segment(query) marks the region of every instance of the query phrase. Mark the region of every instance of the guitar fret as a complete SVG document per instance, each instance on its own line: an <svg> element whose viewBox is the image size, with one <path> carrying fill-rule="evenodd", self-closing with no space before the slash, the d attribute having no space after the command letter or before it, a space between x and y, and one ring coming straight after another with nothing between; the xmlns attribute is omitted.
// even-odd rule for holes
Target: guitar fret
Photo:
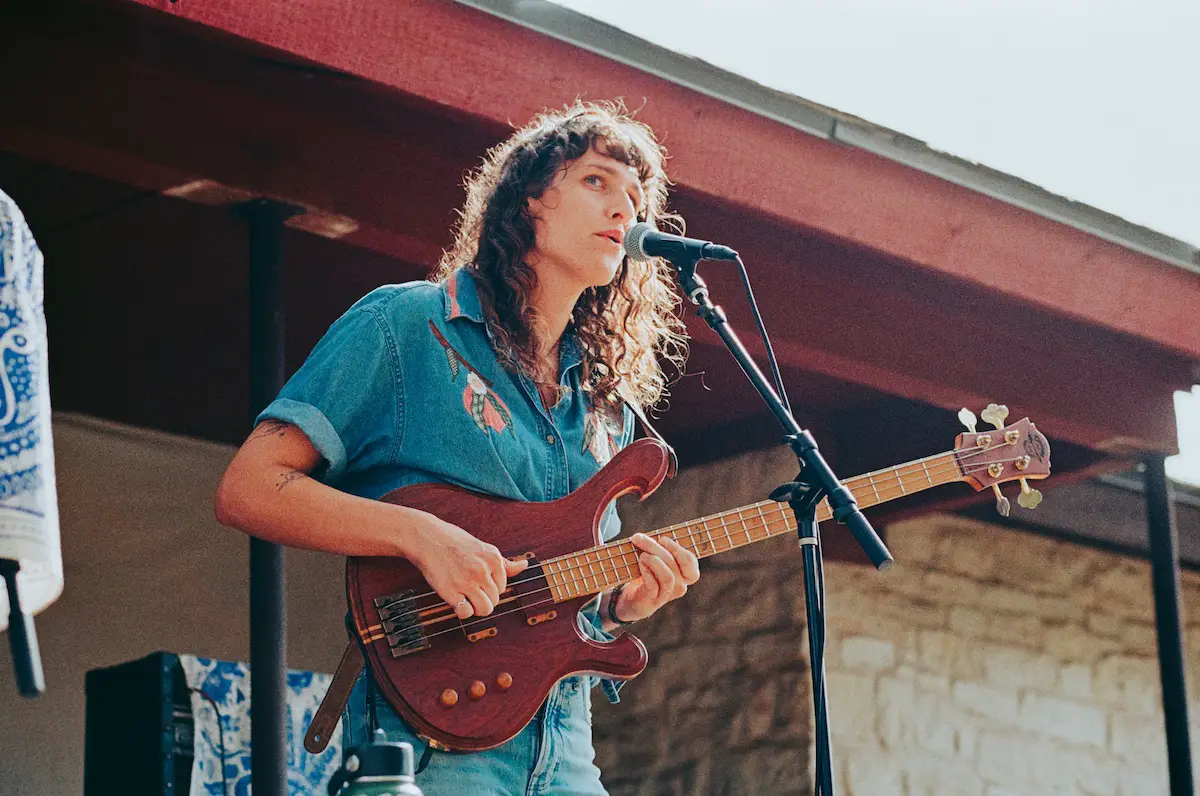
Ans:
<svg viewBox="0 0 1200 796"><path fill-rule="evenodd" d="M620 580L618 565L616 559L616 547L613 548L609 548L608 562L611 566L611 573L616 581ZM610 588L616 585L614 582L610 582L606 571L605 586L606 589Z"/></svg>
<svg viewBox="0 0 1200 796"><path fill-rule="evenodd" d="M582 565L582 554L576 554L572 556L572 580L574 588L574 592L573 596L577 596L581 595L586 587L586 573L583 572Z"/></svg>
<svg viewBox="0 0 1200 796"><path fill-rule="evenodd" d="M543 570L547 582L551 589L552 597L556 602L562 599L561 593L558 584L553 560L546 562L543 566Z"/></svg>
<svg viewBox="0 0 1200 796"><path fill-rule="evenodd" d="M738 517L738 521L741 525L743 530L746 534L748 540L750 537L750 530L745 518L742 516L740 511L737 512ZM761 517L761 511L760 514Z"/></svg>

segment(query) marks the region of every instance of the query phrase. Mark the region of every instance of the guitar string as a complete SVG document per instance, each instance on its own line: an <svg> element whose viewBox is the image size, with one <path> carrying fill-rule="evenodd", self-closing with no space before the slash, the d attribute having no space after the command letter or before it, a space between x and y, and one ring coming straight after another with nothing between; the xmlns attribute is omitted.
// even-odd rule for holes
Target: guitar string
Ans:
<svg viewBox="0 0 1200 796"><path fill-rule="evenodd" d="M760 519L767 520L760 525L768 530L767 534L757 539L751 536L744 519L740 520L743 530L734 532L747 534L747 542L733 542L733 535L728 532L731 525L723 523L717 530L724 530L726 538L730 543L730 547L716 551L714 543L714 553L724 552L768 538L783 531L772 530L772 526L777 526L782 522L785 530L790 530L788 523L789 517L782 508L771 510L777 516L768 520L759 508ZM455 627L429 634L425 638L430 639L447 632L466 631L470 626L483 624L509 614L545 605L552 605L559 601L552 595L546 599L512 610L464 619L460 628ZM428 627L458 618L453 614L421 623L421 627ZM691 536L707 533L711 541L711 532L715 529L702 528L689 534ZM373 636L363 640L370 643L386 636L376 632ZM587 594L596 593L584 584L589 591L569 596L562 599L571 599ZM508 604L516 600L516 595L502 600L499 604ZM546 587L529 593L534 594L544 591L553 591L553 587ZM626 569L633 570L629 565L623 564ZM579 581L575 580L571 582L577 585ZM611 572L616 573L618 569L614 568ZM448 604L440 603L448 609Z"/></svg>
<svg viewBox="0 0 1200 796"><path fill-rule="evenodd" d="M919 481L928 481L930 486L935 486L932 476L942 477L959 469L955 456L959 462L1015 444L1006 441L985 449L972 449L962 452L945 452L893 467L853 477L844 483L853 492L857 486L864 494L869 487L879 503L894 499L899 496L883 498L878 494L880 489L885 491L899 489L902 497L905 493L905 478L911 484L914 477ZM630 544L628 540L620 540L577 551L541 562L544 567L572 558L585 556L618 546ZM694 520L667 526L651 533L652 537L700 523L716 520L737 510L720 512ZM579 580L571 570L582 570L583 562L563 567L554 574L569 574L573 582ZM874 481L873 476L887 473L896 480L895 484ZM419 612L448 604L439 599L417 608ZM923 464L941 458L948 459L932 471ZM507 582L506 588L539 579L534 576L529 578ZM777 502L766 500L740 508L750 510ZM432 591L410 597L414 601L438 596ZM920 464L921 472L900 472L905 469ZM1008 463L1015 459L1005 459L991 463ZM975 468L971 473L978 472L987 468ZM969 475L964 469L963 476Z"/></svg>
<svg viewBox="0 0 1200 796"><path fill-rule="evenodd" d="M686 536L693 537L707 534L713 551L705 556L728 551L757 541L761 541L784 531L774 529L782 522L784 530L789 530L789 517L782 507L787 504L778 504L780 508L767 510L773 515L770 519L763 512L761 508L762 504L755 504L738 511L739 519L733 523L722 522L717 528L707 528L703 520L700 527L691 531ZM460 630L467 631L469 627L487 623L503 616L545 605L552 605L560 601L555 599L552 594L548 598L516 609L482 616L474 616L462 621L460 629L454 627L424 636L427 640L447 632L453 632ZM573 588L564 588L568 595L564 600L596 593L586 582L586 578L582 579L573 577L562 582L563 587L577 587L581 584L586 591L581 591L576 594ZM747 508L757 508L759 516L751 519L762 520L755 528L765 528L768 533L756 539L746 525L746 518L740 516L742 511ZM613 563L620 556L610 556L606 562L601 562L601 573L606 577L611 574L621 577L619 570L623 568L632 573L634 567L622 561L611 569L603 568L603 563ZM425 629L450 620L457 619L457 615L452 612L448 615L421 622L420 626ZM712 539L712 533L715 529L719 534L723 530L726 539L730 544L729 548L717 549L716 544ZM384 638L386 634L380 633L381 625L375 625L365 631L372 633L371 637L363 640L368 643ZM516 594L506 599L502 597L497 606L508 604L518 599ZM548 591L553 591L555 587L549 586L530 592L526 596ZM734 534L746 534L746 542L734 542ZM611 549L623 543L614 543L604 547ZM445 608L451 608L446 602L441 602L440 607ZM970 473L978 472L987 468L974 468ZM665 535L671 528L661 530L659 535ZM598 583L598 579L594 573L589 576ZM681 530L691 524L684 524L677 529ZM739 530L734 527L740 523L743 527ZM556 576L562 574L564 570L552 574ZM424 609L439 607L435 604ZM764 505L773 501L764 501ZM529 578L527 582L538 578ZM886 487L891 490L897 487ZM510 592L506 588L505 595ZM964 475L970 474L964 471ZM630 576L631 580L636 576ZM731 527L734 532L730 533Z"/></svg>
<svg viewBox="0 0 1200 796"><path fill-rule="evenodd" d="M959 469L957 463L1015 444L1007 441L986 448L974 448L963 451L953 451L945 452L853 477L843 483L853 491L858 486L864 494L867 486L878 499L876 504L894 500L895 496L884 499L879 497L879 489L899 489L902 497L905 493L905 479L916 475L919 480L927 480L934 487L930 474L940 476ZM562 556L547 559L540 563L544 566L574 557L587 555L615 545L629 544L627 539L617 542L609 542ZM691 525L717 519L732 512L718 512L705 517L660 528L649 535L654 536ZM930 470L924 464L939 458L947 459L940 469ZM896 484L875 481L874 476L885 474L896 480ZM409 600L422 600L429 597L437 597L437 593L432 591L410 597ZM439 599L420 607L421 611L447 604ZM774 503L771 499L741 507L746 510ZM523 580L510 581L506 586L515 586L538 578L534 577ZM920 465L922 469L920 473L908 472L902 470ZM563 573L575 568L582 569L582 563L578 567L571 565L558 572ZM1007 463L1015 460L1005 459L993 463ZM980 467L971 472L980 472ZM866 484L859 483L865 480Z"/></svg>
<svg viewBox="0 0 1200 796"><path fill-rule="evenodd" d="M563 599L570 599L585 593L593 593L602 589L591 589L586 582L589 577L598 583L597 574L605 575L607 584L607 575L617 573L616 567L610 570L605 569L601 561L600 573L594 572L595 562L589 560L585 562L578 562L556 570L550 574L561 578L564 589L569 594ZM672 531L701 526L687 534L688 537L695 537L712 531L706 526L709 521L720 521L719 530L730 526L723 519L738 511L739 517L734 523L740 523L743 527L742 533L746 533L744 519L740 517L740 511L757 510L762 517L763 506L774 506L773 511L782 511L784 504L768 500L728 512L721 512L696 520L665 527L654 532L653 536L662 536L667 535ZM543 564L543 568L574 558L579 558L589 556L593 553L610 552L606 560L610 563L616 558L625 556L636 551L629 540L621 540L567 555L546 560ZM933 476L941 477L947 472L959 469L950 461L951 466L933 470L926 469L921 473L909 473L908 476L916 476L918 480L928 482L930 486L934 486ZM451 607L445 602L439 599L429 604L416 606L415 610L419 616L427 616L432 612L442 613L443 609ZM884 498L878 494L878 490L872 485L873 490L879 502L885 502L907 494L901 477L896 485L883 485L883 491L899 489L901 494ZM512 591L509 587L539 580L539 576L534 576L521 580L512 581L501 595L508 594ZM418 600L428 597L437 597L436 592L429 592L409 599ZM964 476L987 469L980 466L969 472L962 470ZM572 594L580 584L589 591ZM527 597L540 591L550 590L554 587L545 587L540 590L528 593ZM1013 444L1006 442L986 450L991 451L999 447ZM988 464L1011 462L1016 459L994 461ZM589 572L581 573L585 565L589 567ZM451 615L444 618L458 618L451 610ZM379 625L373 625L366 630L375 630ZM618 548L623 548L620 554L613 553ZM952 458L953 454L944 454L938 455ZM850 480L857 481L866 476L860 476ZM511 600L501 600L497 605L509 602ZM630 569L629 565L622 562L621 566ZM730 547L725 550L716 552L724 552L734 547ZM907 467L907 463L898 467ZM688 543L693 540L689 538ZM409 615L414 611L410 610ZM486 617L477 617L481 619Z"/></svg>

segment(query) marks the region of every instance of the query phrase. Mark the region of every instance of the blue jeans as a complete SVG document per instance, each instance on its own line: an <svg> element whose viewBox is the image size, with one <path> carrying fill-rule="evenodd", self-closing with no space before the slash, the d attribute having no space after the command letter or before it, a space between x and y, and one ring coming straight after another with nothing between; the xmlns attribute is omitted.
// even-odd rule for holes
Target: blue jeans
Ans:
<svg viewBox="0 0 1200 796"><path fill-rule="evenodd" d="M433 750L426 768L415 779L425 796L607 796L595 763L592 743L590 677L574 675L559 682L532 721L513 738L497 748L481 752L458 753ZM385 731L388 741L411 743L418 763L426 753L427 743L418 737L370 683L364 673L355 685L343 716L343 743L346 748L371 741L373 725Z"/></svg>

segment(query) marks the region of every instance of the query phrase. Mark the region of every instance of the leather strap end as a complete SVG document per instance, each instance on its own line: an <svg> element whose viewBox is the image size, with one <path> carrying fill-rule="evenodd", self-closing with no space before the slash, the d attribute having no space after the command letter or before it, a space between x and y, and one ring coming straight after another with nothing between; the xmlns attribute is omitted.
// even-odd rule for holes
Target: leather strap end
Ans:
<svg viewBox="0 0 1200 796"><path fill-rule="evenodd" d="M326 749L333 732L341 718L353 687L364 665L362 650L356 641L350 641L336 670L326 694L314 715L304 739L304 747L310 754L319 754Z"/></svg>

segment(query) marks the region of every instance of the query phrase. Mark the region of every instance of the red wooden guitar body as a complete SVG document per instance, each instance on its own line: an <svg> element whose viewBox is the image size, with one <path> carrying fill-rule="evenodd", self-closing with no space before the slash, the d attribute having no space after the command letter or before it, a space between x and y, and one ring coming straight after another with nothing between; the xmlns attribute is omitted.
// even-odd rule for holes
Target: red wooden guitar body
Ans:
<svg viewBox="0 0 1200 796"><path fill-rule="evenodd" d="M534 555L530 569L513 577L502 599L512 598L487 617L449 618L414 629L410 618L420 613L432 618L444 617L450 611L431 590L417 568L402 558L351 557L347 564L347 599L370 669L384 697L418 733L454 750L492 749L513 737L532 719L558 679L577 673L591 673L618 679L631 679L643 670L648 660L644 645L628 633L607 644L583 636L577 615L589 595L552 603L543 583L532 580L535 563L597 546L599 520L606 506L618 496L633 492L644 498L658 488L668 472L668 455L663 445L654 439L640 439L625 448L583 486L560 500L538 503L498 499L448 485L423 484L392 491L382 500L425 510L497 546L509 558ZM396 658L392 648L398 645L409 651ZM411 591L407 604L394 597ZM530 593L516 598L522 588Z"/></svg>

